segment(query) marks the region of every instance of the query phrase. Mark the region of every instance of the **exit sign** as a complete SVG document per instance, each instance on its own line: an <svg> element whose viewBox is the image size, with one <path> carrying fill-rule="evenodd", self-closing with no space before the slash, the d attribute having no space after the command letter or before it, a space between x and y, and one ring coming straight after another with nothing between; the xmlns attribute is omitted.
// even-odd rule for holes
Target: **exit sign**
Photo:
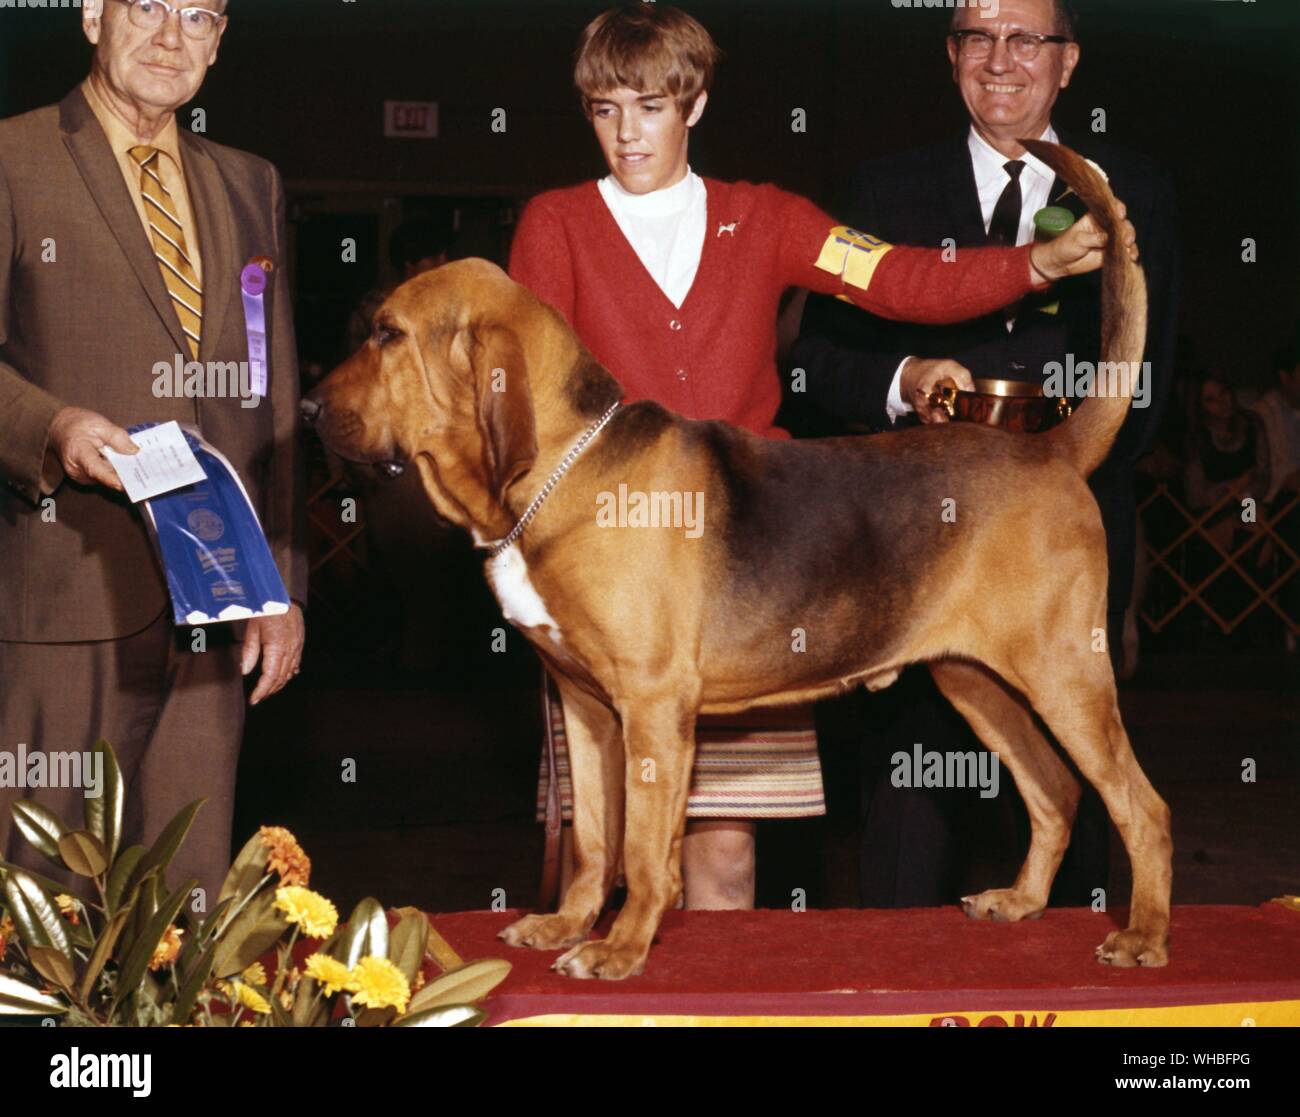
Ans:
<svg viewBox="0 0 1300 1117"><path fill-rule="evenodd" d="M387 101L384 104L384 136L392 138L436 138L438 134L438 104L433 102Z"/></svg>

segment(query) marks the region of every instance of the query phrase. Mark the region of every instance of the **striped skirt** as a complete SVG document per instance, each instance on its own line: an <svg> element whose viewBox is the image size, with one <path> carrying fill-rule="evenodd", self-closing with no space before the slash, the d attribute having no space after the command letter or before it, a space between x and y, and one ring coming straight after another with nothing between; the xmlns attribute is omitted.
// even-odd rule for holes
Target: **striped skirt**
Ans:
<svg viewBox="0 0 1300 1117"><path fill-rule="evenodd" d="M686 817L700 819L777 819L824 815L826 811L812 707L758 710L736 715L702 717L697 721L695 761ZM563 818L572 819L572 796L562 703L548 675L546 683ZM537 803L537 820L544 821L549 782L547 758L543 747Z"/></svg>

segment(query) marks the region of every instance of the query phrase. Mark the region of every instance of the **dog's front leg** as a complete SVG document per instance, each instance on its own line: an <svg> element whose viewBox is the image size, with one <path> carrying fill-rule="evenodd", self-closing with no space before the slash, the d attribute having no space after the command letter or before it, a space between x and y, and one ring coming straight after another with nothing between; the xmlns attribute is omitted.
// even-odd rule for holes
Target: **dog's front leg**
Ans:
<svg viewBox="0 0 1300 1117"><path fill-rule="evenodd" d="M640 973L663 914L674 905L682 890L681 851L687 801L694 759L696 706L675 695L648 702L632 702L621 705L626 753L624 867L628 888L627 900L606 939L580 944L558 959L554 968L570 976L620 979Z"/></svg>
<svg viewBox="0 0 1300 1117"><path fill-rule="evenodd" d="M610 708L558 676L557 684L563 703L572 790L576 872L557 913L527 915L502 931L499 936L512 946L525 946L541 950L562 949L583 941L601 912L616 875L623 829L624 746L616 717Z"/></svg>

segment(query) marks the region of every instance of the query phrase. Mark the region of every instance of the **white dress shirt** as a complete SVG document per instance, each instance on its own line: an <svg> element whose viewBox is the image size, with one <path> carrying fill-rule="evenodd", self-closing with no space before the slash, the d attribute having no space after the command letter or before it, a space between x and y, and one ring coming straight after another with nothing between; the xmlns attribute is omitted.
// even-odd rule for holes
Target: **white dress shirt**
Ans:
<svg viewBox="0 0 1300 1117"><path fill-rule="evenodd" d="M1011 180L1004 166L1010 160L987 142L972 125L968 140L984 227L987 234L998 199ZM1056 173L1027 152L1019 157L1025 166L1020 176L1022 206L1016 247L1028 244L1035 239L1034 215L1047 204ZM887 398L887 413L893 423L901 415L915 410L901 395L901 377L909 356L901 363L895 373ZM1054 143L1060 142L1050 123L1039 139ZM1014 327L1014 317L1007 321L1008 331Z"/></svg>
<svg viewBox="0 0 1300 1117"><path fill-rule="evenodd" d="M701 259L707 223L707 189L702 179L688 168L685 177L675 184L646 194L632 194L625 190L612 175L599 180L597 188L619 227L646 269L669 300L680 309L692 285Z"/></svg>

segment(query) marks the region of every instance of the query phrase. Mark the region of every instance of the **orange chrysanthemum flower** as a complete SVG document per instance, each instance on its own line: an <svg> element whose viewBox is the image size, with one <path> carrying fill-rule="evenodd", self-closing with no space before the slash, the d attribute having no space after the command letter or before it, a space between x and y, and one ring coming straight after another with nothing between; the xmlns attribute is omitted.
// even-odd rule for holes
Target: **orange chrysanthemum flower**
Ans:
<svg viewBox="0 0 1300 1117"><path fill-rule="evenodd" d="M181 948L181 937L183 932L174 925L170 925L167 929L155 950L148 965L149 971L157 971L172 966L179 956Z"/></svg>
<svg viewBox="0 0 1300 1117"><path fill-rule="evenodd" d="M283 827L270 827L264 826L259 829L259 838L269 853L268 867L278 874L284 886L307 886L310 880L311 862L292 833Z"/></svg>

